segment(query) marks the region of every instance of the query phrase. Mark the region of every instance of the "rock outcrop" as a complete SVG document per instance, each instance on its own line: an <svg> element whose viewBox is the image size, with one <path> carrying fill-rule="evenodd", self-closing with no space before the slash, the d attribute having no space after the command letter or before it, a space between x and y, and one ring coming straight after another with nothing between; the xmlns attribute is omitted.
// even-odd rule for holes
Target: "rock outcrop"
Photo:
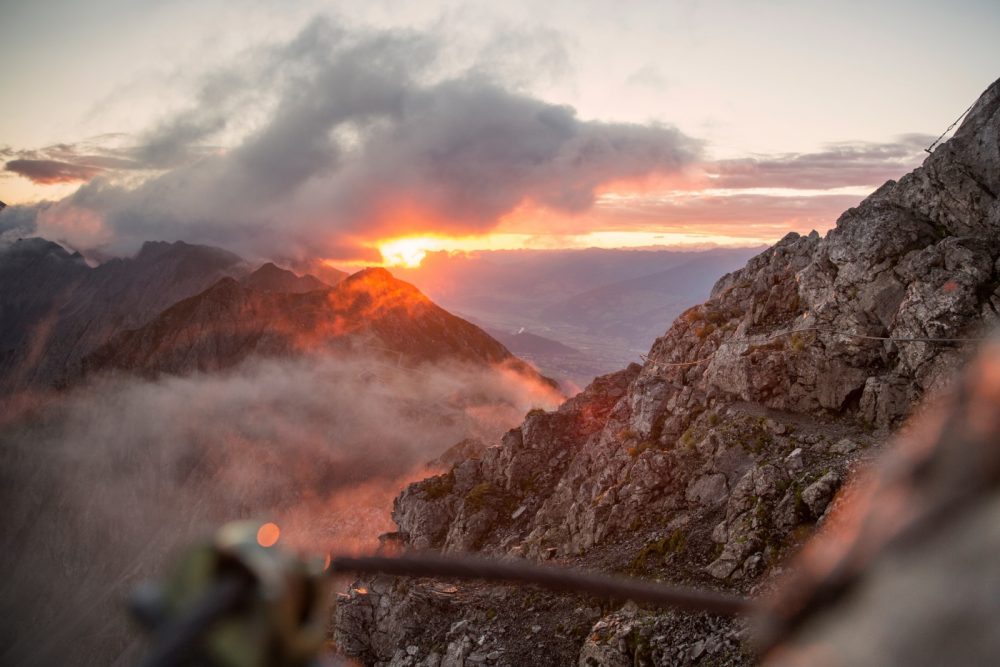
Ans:
<svg viewBox="0 0 1000 667"><path fill-rule="evenodd" d="M849 493L842 494L825 525L757 610L754 636L768 666L787 666L821 664L837 667L849 665L993 664L1000 655L1000 638L995 631L1000 607L1000 491L1000 340L988 343L958 383L898 436L876 465L852 481Z"/></svg>
<svg viewBox="0 0 1000 667"><path fill-rule="evenodd" d="M499 557L553 558L578 565L754 594L783 568L783 560L822 522L842 482L879 447L924 396L945 386L976 347L972 342L1000 322L1000 80L985 92L954 136L908 176L887 183L842 216L827 236L791 234L717 283L708 302L684 312L652 347L646 361L600 379L554 412L533 412L497 446L441 475L409 486L397 499L393 515L410 548L481 552ZM540 602L486 616L489 593L469 594L466 604L436 611L441 626L424 626L398 610L407 597L431 584L380 579L378 608L395 610L387 616L362 611L370 597L348 596L337 609L340 648L370 664L515 664L526 608L543 632L529 635L533 664L629 665L634 664L745 664L749 659L740 639L745 629L732 621L639 609L618 610L582 632L562 622L592 604L539 595ZM476 632L455 631L466 620Z"/></svg>

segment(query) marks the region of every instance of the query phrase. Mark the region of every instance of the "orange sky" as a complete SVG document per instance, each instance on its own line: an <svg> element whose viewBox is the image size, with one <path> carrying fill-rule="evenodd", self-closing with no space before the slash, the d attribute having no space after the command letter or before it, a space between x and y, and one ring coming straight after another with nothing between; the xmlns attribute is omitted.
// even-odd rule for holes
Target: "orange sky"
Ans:
<svg viewBox="0 0 1000 667"><path fill-rule="evenodd" d="M593 208L583 214L568 215L526 203L501 219L492 233L474 236L452 236L433 232L434 224L431 219L413 228L430 230L371 241L370 246L379 251L384 266L417 266L428 251L462 252L520 249L611 248L635 248L665 246L698 249L712 247L742 247L773 243L790 231L806 234L813 230L824 232L831 228L841 212L858 203L873 189L866 186L792 191L773 188L721 190L700 183L680 190L668 184L638 186L617 182L600 195ZM372 263L360 260L358 266Z"/></svg>

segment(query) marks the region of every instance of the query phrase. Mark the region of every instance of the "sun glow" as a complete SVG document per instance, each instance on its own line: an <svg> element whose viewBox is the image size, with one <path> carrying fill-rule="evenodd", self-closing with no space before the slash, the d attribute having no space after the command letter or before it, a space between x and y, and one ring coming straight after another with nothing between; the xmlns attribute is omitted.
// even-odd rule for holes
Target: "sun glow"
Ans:
<svg viewBox="0 0 1000 667"><path fill-rule="evenodd" d="M692 250L720 247L743 247L774 242L782 235L777 233L767 236L758 234L736 235L710 234L694 228L676 231L596 231L574 234L559 234L495 233L477 237L408 237L386 240L376 245L382 257L382 266L390 267L417 268L429 253L441 251L452 253L524 249L638 248L668 247ZM351 263L337 262L338 267ZM370 263L358 262L364 267Z"/></svg>
<svg viewBox="0 0 1000 667"><path fill-rule="evenodd" d="M410 268L418 267L428 252L444 248L447 244L443 243L438 239L418 237L411 237L392 240L379 245L379 250L386 266L400 266Z"/></svg>

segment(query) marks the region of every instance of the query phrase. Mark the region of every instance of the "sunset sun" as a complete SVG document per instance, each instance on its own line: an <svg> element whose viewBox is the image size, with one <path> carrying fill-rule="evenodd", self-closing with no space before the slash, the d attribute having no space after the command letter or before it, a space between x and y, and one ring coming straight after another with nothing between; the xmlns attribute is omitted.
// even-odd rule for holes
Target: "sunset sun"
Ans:
<svg viewBox="0 0 1000 667"><path fill-rule="evenodd" d="M428 252L439 248L440 244L431 239L415 237L391 240L378 246L385 266L399 266L409 268L418 267Z"/></svg>

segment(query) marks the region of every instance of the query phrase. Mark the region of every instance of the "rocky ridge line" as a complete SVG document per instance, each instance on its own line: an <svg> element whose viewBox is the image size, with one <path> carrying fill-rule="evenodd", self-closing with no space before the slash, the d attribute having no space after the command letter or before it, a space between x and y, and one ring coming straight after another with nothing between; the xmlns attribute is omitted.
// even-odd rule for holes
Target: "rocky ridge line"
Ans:
<svg viewBox="0 0 1000 667"><path fill-rule="evenodd" d="M889 181L841 217L826 237L790 235L717 283L708 301L684 313L651 348L647 362L601 378L554 412L533 412L499 444L437 476L409 486L395 501L396 538L407 548L480 552L501 557L554 558L566 563L748 593L759 591L823 518L842 481L879 447L924 396L946 385L973 349L968 345L878 342L823 332L792 333L812 327L872 336L958 338L979 336L1000 324L1000 80L983 94L954 136L899 182ZM357 583L337 607L334 636L340 649L368 664L447 666L474 664L520 665L746 664L752 661L743 644L743 626L723 619L627 607L620 609L506 587L444 585L382 578ZM705 364L670 366L708 357ZM763 345L748 341L778 335Z"/></svg>

